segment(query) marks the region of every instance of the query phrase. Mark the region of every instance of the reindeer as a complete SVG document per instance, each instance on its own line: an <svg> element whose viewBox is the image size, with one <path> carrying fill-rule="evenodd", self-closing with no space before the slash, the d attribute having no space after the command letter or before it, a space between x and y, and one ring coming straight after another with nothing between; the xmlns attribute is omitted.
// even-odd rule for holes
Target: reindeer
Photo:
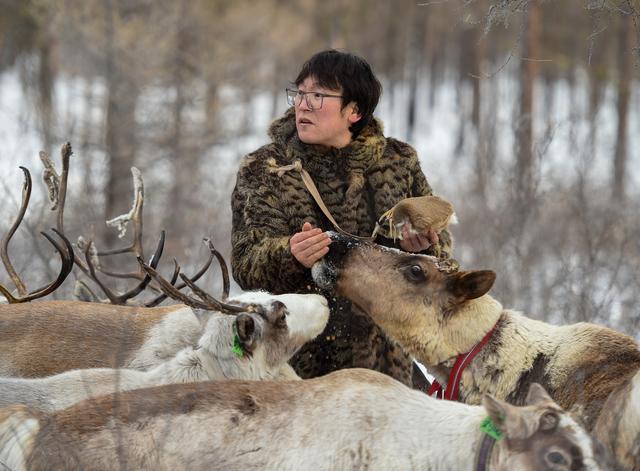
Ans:
<svg viewBox="0 0 640 471"><path fill-rule="evenodd" d="M205 470L275 469L282 470L318 469L399 470L411 469L448 470L482 469L515 470L606 470L606 457L582 428L550 398L539 385L532 385L524 406L516 407L486 395L482 408L449 401L437 401L380 373L362 369L335 371L323 377L297 382L257 382L233 381L166 385L94 398L55 413L41 413L22 406L0 409L0 460L13 470L74 469L110 470L121 469L176 469Z"/></svg>
<svg viewBox="0 0 640 471"><path fill-rule="evenodd" d="M180 350L191 347L214 328L222 325L216 313L246 313L237 320L243 326L253 318L254 328L262 328L263 324L272 324L273 334L288 331L290 335L281 347L271 346L270 350L287 352L277 359L279 369L278 378L299 379L290 366L281 360L285 355L288 359L305 342L318 335L326 323L328 315L326 301L322 296L293 294L273 295L263 292L248 292L225 301L219 301L201 289L187 275L179 274L183 281L200 299L182 293L169 281L160 276L155 269L138 258L139 263L149 278L157 282L164 295L184 303L165 307L122 306L74 301L54 301L0 306L0 376L27 378L38 378L55 375L70 370L85 370L89 368L123 368L141 370L149 370L173 359ZM291 306L292 315L261 316L265 321L255 324L259 319L244 311L269 310L271 303L278 301ZM219 260L223 276L223 299L227 299L229 286L228 267L219 253L209 244L210 249ZM267 361L272 375L276 359L269 357ZM85 377L85 372L75 372L73 378ZM225 326L231 328L231 321L224 321ZM40 387L46 388L46 382L42 382Z"/></svg>
<svg viewBox="0 0 640 471"><path fill-rule="evenodd" d="M369 315L384 330L433 373L438 381L448 386L444 398L457 399L470 404L478 404L486 393L515 404L521 404L531 382L541 383L561 407L574 410L603 443L615 442L614 450L619 463L629 462L631 456L638 462L640 454L640 390L639 386L640 350L633 338L605 327L586 323L556 326L528 318L520 313L504 309L500 303L487 294L496 279L493 270L459 271L443 261L428 256L405 253L333 233L330 253L311 270L318 286L335 289ZM619 415L609 405L624 400L629 417L614 422L618 428L608 427L603 418ZM617 401L606 403L611 393L626 395ZM600 427L595 426L600 417Z"/></svg>
<svg viewBox="0 0 640 471"><path fill-rule="evenodd" d="M223 281L223 300L228 299L229 287L228 269L223 257L207 238L210 255L204 266L191 278L185 277L176 261L171 282L162 279L155 271L164 247L164 231L148 266L143 262L142 231L142 212L144 200L144 186L140 172L132 167L134 197L130 212L106 223L118 228L122 236L129 221L133 226L133 238L130 246L99 252L91 241L79 240L77 246L84 255L84 261L74 253L72 246L64 235L64 212L71 147L69 142L62 147L62 171L59 176L47 154L41 151L40 157L45 167L45 176L52 209L57 211L57 229L53 230L66 243L64 248L48 234L44 234L61 254L63 264L57 281L47 288L28 293L7 256L8 243L22 221L31 194L31 178L28 169L22 168L25 175L22 203L18 217L0 245L0 255L21 296L16 297L0 284L0 290L12 304L0 306L0 375L32 378L53 375L72 369L103 368L129 368L146 370L173 359L178 351L197 344L212 313L233 308L231 312L242 312L242 307L226 305L200 290L198 295L202 300L183 295L179 290L186 286L199 290L194 283L209 267L215 257L221 265ZM50 293L62 283L75 264L98 286L112 305L65 301L18 304ZM313 332L316 325L323 322L324 310L318 298L302 298L292 294L281 299L286 303L295 303L296 309L306 302L314 309L311 320L317 319L305 327L295 326L294 332ZM132 252L138 260L138 270L126 273L112 271L101 266L101 257ZM162 294L147 302L145 306L155 306L168 297L181 301L183 305L149 309L135 304L133 298L151 286L152 277ZM98 277L98 273L118 278L132 278L138 280L137 285L122 293L114 292ZM244 294L234 301L244 303L250 298L267 305L280 298L261 293ZM287 378L297 378L292 369L283 363L280 375ZM102 301L87 286L84 290L93 301ZM301 345L300 339L290 339L291 345ZM183 277L183 283L175 285L178 276ZM300 319L300 313L287 319ZM87 375L76 371L75 377ZM21 387L34 388L25 382ZM247 319L247 315L240 316L239 320ZM46 381L39 386L46 389Z"/></svg>
<svg viewBox="0 0 640 471"><path fill-rule="evenodd" d="M202 334L196 345L182 349L171 359L147 371L98 368L68 371L51 377L30 379L0 378L0 406L23 404L45 411L60 410L89 397L121 391L165 384L226 379L264 380L284 377L288 379L298 378L286 363L301 346L321 333L327 323L329 312L325 297L313 294L289 294L274 296L264 293L246 293L233 301L248 306L258 306L257 310L230 315L215 312L210 315Z"/></svg>

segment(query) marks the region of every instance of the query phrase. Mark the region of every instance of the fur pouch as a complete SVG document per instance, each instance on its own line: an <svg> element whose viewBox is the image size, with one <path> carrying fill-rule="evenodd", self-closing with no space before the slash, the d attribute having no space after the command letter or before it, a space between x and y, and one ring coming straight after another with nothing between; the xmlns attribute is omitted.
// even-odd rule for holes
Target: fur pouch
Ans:
<svg viewBox="0 0 640 471"><path fill-rule="evenodd" d="M410 232L424 234L431 230L437 233L447 228L449 224L455 224L457 220L453 206L448 201L436 196L423 196L403 199L392 208L384 213L377 222L373 236L379 234L394 240L402 238L402 227L408 223Z"/></svg>

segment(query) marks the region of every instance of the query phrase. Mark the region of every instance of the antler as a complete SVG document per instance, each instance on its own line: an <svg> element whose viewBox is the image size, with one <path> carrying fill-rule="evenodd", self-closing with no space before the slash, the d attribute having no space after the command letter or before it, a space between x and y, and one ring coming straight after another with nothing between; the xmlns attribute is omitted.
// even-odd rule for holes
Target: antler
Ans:
<svg viewBox="0 0 640 471"><path fill-rule="evenodd" d="M120 305L125 304L130 299L138 295L147 287L151 280L151 278L147 273L139 284L125 293L116 294L111 290L98 278L94 264L92 260L95 255L95 246L90 240L86 245L84 254L90 277L92 278L105 294L111 303ZM150 266L156 268L162 255L165 239L165 231L162 232L155 251L150 261Z"/></svg>
<svg viewBox="0 0 640 471"><path fill-rule="evenodd" d="M118 229L120 239L126 234L127 224L132 221L133 231L133 238L131 244L125 247L102 251L97 250L95 243L85 241L83 237L78 238L77 246L84 255L84 261L77 254L74 258L75 264L102 290L110 303L117 304L125 304L146 289L151 281L147 274L140 267L134 272L117 272L104 268L101 263L101 257L119 254L132 253L137 257L144 258L142 240L143 228L142 215L144 200L144 185L141 173L137 168L132 167L131 171L133 179L134 193L133 204L129 212L106 222L107 225ZM66 143L61 149L62 159L62 171L59 176L48 155L44 152L40 152L40 158L45 168L43 177L47 187L52 210L57 210L57 226L60 233L64 233L64 213L70 157L73 153L70 143ZM115 278L128 278L140 280L136 286L123 293L117 293L107 287L105 283L98 278L98 273ZM150 263L152 267L156 267L158 263L163 250L165 235L163 231ZM150 286L154 291L158 291L156 287Z"/></svg>
<svg viewBox="0 0 640 471"><path fill-rule="evenodd" d="M105 295L108 301L114 304L125 304L148 287L153 290L163 292L159 296L143 304L149 307L157 305L169 296L175 299L176 295L168 295L164 289L159 289L150 283L151 277L140 264L136 272L117 272L104 268L101 263L102 257L132 252L137 259L144 259L142 240L143 228L142 216L144 201L144 183L140 171L132 166L131 171L133 179L134 195L132 206L129 212L105 222L109 226L117 228L121 239L126 233L127 225L131 221L133 229L133 236L131 244L125 247L102 251L98 250L92 241L86 241L83 237L78 238L77 246L84 255L83 260L76 254L73 261L100 289ZM59 176L45 151L39 154L45 168L44 179L47 186L52 210L57 210L57 226L60 233L64 233L64 224L63 217L69 168L69 160L72 153L71 145L67 142L62 148L62 171ZM229 291L229 279L228 270L222 256L213 246L209 239L205 239L210 248L210 256L205 264L189 281L193 283L207 271L216 256L222 269L223 281L223 301L227 299ZM140 281L137 285L124 293L117 293L112 290L98 277L98 273L114 278L132 278ZM155 252L148 265L153 269L157 268L163 249L165 235L163 231ZM175 269L171 282L165 282L171 285L172 289L179 290L189 285L184 281L174 287L181 270L175 261ZM93 292L89 289L92 296L97 300ZM212 305L212 298L206 302Z"/></svg>
<svg viewBox="0 0 640 471"><path fill-rule="evenodd" d="M0 284L0 291L5 297L9 303L18 303L30 301L50 294L62 284L73 268L73 264L74 254L72 246L68 239L60 232L53 228L52 231L61 238L64 243L64 247L60 244L48 234L44 232L40 232L54 247L61 257L61 268L57 278L53 282L30 293L28 291L25 284L17 274L8 256L8 244L22 222L30 199L32 187L32 181L30 173L25 167L20 167L24 174L25 180L23 184L22 195L22 200L19 212L16 219L3 239L0 246L0 257L7 271L15 286L18 293L17 297L13 296L8 288Z"/></svg>
<svg viewBox="0 0 640 471"><path fill-rule="evenodd" d="M181 283L175 286L175 282L176 282L180 272L180 268L176 260L174 258L174 272L171 279L170 284L179 290L187 286L186 283ZM214 255L213 253L210 253L208 260L200 270L193 275L190 279L195 282L207 271L213 259ZM144 304L147 307L153 307L158 305L170 296L164 293ZM222 298L226 301L226 296Z"/></svg>
<svg viewBox="0 0 640 471"><path fill-rule="evenodd" d="M205 238L203 241L208 247L210 251L211 255L215 256L219 263L221 269L223 280L223 294L222 299L224 302L228 298L230 286L228 267L224 258L215 248L211 239ZM193 278L192 281L196 281L198 279Z"/></svg>
<svg viewBox="0 0 640 471"><path fill-rule="evenodd" d="M179 273L179 268L176 263L172 282L167 281L153 268L144 263L142 259L138 257L138 263L153 280L159 284L160 288L165 295L192 307L207 310L213 310L228 314L236 314L242 312L254 311L259 311L259 306L255 304L246 304L242 303L230 304L216 299L197 286L194 281L182 273ZM229 282L227 265L223 257L214 247L212 243L209 239L205 239L211 254L216 257L220 264L223 275L223 299L227 300L229 289ZM183 293L174 285L176 272L183 281L200 299L194 298Z"/></svg>

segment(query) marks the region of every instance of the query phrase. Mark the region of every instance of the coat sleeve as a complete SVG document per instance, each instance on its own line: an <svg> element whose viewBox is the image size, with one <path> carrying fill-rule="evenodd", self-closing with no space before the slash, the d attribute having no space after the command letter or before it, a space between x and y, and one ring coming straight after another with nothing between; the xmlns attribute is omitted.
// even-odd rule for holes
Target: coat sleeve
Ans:
<svg viewBox="0 0 640 471"><path fill-rule="evenodd" d="M246 165L246 157L238 172L235 187L232 194L232 254L231 261L233 276L242 289L247 290L261 289L274 293L308 291L313 285L310 270L303 266L292 256L289 246L290 232L277 190L269 182L270 177L259 163L255 162L251 165Z"/></svg>

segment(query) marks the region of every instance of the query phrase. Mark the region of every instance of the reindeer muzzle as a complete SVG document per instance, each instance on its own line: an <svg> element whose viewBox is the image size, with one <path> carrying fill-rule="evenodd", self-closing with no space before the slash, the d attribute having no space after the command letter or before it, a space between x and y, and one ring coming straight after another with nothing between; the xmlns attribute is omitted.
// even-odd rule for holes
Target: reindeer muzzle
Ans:
<svg viewBox="0 0 640 471"><path fill-rule="evenodd" d="M330 231L328 233L332 242L329 246L329 252L318 262L312 268L312 276L317 286L323 289L334 289L341 267L352 249L365 242L341 233Z"/></svg>

